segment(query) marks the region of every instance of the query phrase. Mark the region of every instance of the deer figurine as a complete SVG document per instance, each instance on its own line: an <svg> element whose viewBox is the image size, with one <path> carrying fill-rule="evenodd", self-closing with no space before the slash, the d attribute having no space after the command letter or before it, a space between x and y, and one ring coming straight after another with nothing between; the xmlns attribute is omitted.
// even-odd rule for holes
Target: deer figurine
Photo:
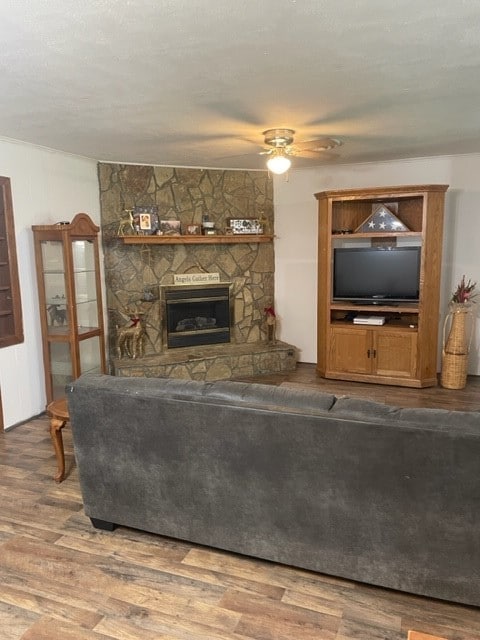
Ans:
<svg viewBox="0 0 480 640"><path fill-rule="evenodd" d="M118 236L130 235L134 235L136 233L134 224L133 209L125 209L125 215L121 217L118 228L117 233Z"/></svg>
<svg viewBox="0 0 480 640"><path fill-rule="evenodd" d="M117 335L117 344L118 356L121 358L126 356L131 358L142 357L144 356L144 346L146 334L143 322L143 314L131 314L130 319L132 324L118 328Z"/></svg>

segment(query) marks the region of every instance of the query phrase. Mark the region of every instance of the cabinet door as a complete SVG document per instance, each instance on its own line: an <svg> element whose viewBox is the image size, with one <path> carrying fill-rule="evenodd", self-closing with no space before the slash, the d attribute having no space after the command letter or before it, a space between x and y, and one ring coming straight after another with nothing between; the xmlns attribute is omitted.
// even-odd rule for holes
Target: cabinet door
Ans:
<svg viewBox="0 0 480 640"><path fill-rule="evenodd" d="M41 258L41 273L40 275L42 282L38 284L43 288L44 294L44 303L41 311L45 317L45 322L49 338L57 335L68 336L70 329L70 320L67 308L67 287L65 267L65 259L63 245L60 240L45 240L40 242Z"/></svg>
<svg viewBox="0 0 480 640"><path fill-rule="evenodd" d="M371 335L369 330L358 327L352 328L331 326L329 357L329 370L337 372L344 372L362 374L371 373L373 359L371 349Z"/></svg>
<svg viewBox="0 0 480 640"><path fill-rule="evenodd" d="M92 240L72 240L72 253L74 277L75 303L76 307L77 329L80 334L99 328L98 307L97 275L95 268L95 248Z"/></svg>
<svg viewBox="0 0 480 640"><path fill-rule="evenodd" d="M409 331L407 330L403 331L397 329L390 331L386 330L378 331L372 331L373 335L374 362L375 369L374 373L380 376L386 376L412 378L416 377L416 372L417 332L413 330Z"/></svg>

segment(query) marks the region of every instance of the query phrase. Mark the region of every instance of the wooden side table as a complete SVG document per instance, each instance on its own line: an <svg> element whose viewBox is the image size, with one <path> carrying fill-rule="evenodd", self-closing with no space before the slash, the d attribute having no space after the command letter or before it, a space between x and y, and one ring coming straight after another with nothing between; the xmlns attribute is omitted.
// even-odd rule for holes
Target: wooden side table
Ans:
<svg viewBox="0 0 480 640"><path fill-rule="evenodd" d="M46 408L47 414L50 418L50 433L57 461L57 472L54 477L55 482L61 483L65 477L65 462L63 441L62 430L69 419L68 407L66 397L52 402Z"/></svg>
<svg viewBox="0 0 480 640"><path fill-rule="evenodd" d="M446 640L445 638L423 633L424 632L419 632L412 630L411 629L408 633L408 640Z"/></svg>

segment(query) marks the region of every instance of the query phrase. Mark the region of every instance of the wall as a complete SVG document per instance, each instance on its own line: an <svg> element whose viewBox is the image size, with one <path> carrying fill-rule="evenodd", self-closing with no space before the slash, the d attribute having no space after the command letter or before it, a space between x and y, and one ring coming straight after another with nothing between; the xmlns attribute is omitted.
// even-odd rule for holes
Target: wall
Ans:
<svg viewBox="0 0 480 640"><path fill-rule="evenodd" d="M190 273L219 273L221 282L233 282L234 314L232 343L256 343L265 338L265 321L264 308L272 302L274 291L274 259L272 243L167 245L125 245L118 238L119 220L124 210L138 206L157 206L159 218L180 221L182 228L191 224L200 224L205 213L222 234L230 218L262 218L267 232L273 233L273 201L272 182L265 171L237 171L127 165L100 163L99 170L102 228L105 259L105 280L107 296L111 359L116 357L115 341L116 327L129 324L128 312L143 313L147 337L145 355L161 354L165 347L162 342L160 302L145 302L144 289L173 284L173 274Z"/></svg>
<svg viewBox="0 0 480 640"><path fill-rule="evenodd" d="M0 139L0 175L10 177L12 192L20 285L22 300L23 324L25 340L22 344L0 349L0 385L3 407L4 428L12 426L44 411L46 406L41 337L31 224L50 224L62 220L70 220L76 212L87 211L95 221L99 223L99 209L98 186L95 161L14 141Z"/></svg>
<svg viewBox="0 0 480 640"><path fill-rule="evenodd" d="M444 245L442 268L442 298L439 325L443 330L443 320L452 291L463 275L480 283L480 261L478 257L478 239L480 235L480 197L478 183L480 172L480 154L384 162L311 168L290 172L288 180L280 176L275 178L274 189L275 225L277 237L275 245L275 297L279 320L279 334L281 339L297 346L300 351L299 361L316 363L316 309L317 205L314 193L332 189L430 183L451 185L446 195ZM476 319L477 339L470 353L469 374L480 374L478 319Z"/></svg>

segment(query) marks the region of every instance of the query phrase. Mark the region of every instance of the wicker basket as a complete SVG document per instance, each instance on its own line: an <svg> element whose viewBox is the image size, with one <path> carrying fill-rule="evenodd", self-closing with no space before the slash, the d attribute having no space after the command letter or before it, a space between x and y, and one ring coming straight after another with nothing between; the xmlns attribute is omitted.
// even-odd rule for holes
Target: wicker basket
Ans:
<svg viewBox="0 0 480 640"><path fill-rule="evenodd" d="M443 350L442 355L441 387L451 389L461 389L466 386L467 374L468 354L454 354L448 353Z"/></svg>
<svg viewBox="0 0 480 640"><path fill-rule="evenodd" d="M461 389L466 386L467 376L468 354L470 349L473 332L473 315L469 304L452 303L445 319L443 330L443 341L442 362L441 385L446 388L453 389ZM448 338L446 335L448 324L450 327Z"/></svg>
<svg viewBox="0 0 480 640"><path fill-rule="evenodd" d="M472 312L469 305L465 304L451 304L449 313L445 319L444 330L444 348L447 353L461 355L468 353L470 346L472 331L471 318L472 320ZM445 342L445 333L447 325L450 320L450 331L447 339ZM467 329L467 323L471 325Z"/></svg>

